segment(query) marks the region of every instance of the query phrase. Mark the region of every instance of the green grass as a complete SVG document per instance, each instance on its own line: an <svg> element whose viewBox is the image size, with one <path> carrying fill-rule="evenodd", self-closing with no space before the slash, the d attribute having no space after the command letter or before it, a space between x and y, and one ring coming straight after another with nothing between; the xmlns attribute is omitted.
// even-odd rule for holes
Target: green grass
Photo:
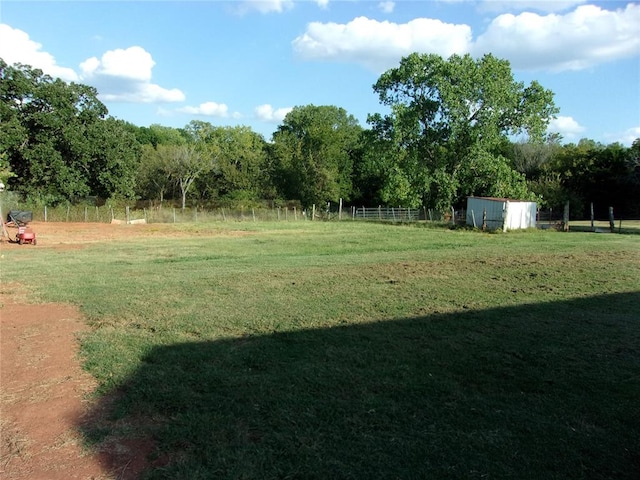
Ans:
<svg viewBox="0 0 640 480"><path fill-rule="evenodd" d="M26 283L36 300L79 304L93 330L82 339L85 367L100 381L98 409L107 409L109 418L81 427L89 442L101 442L118 435L151 437L156 444L147 478L223 479L320 478L425 478L636 479L640 471L640 244L637 236L533 231L503 234L358 223L253 224L249 222L175 227L198 229L198 237L177 238L158 233L158 238L89 244L83 249L5 248L2 272L13 267L15 279Z"/></svg>

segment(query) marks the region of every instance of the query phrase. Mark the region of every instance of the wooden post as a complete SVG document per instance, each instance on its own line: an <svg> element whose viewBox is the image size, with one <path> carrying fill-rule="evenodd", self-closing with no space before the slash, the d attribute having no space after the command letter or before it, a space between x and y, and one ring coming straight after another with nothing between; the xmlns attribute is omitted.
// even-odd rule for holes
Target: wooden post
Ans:
<svg viewBox="0 0 640 480"><path fill-rule="evenodd" d="M224 210L224 208L221 209L223 220L224 221L226 221L226 216Z"/></svg>
<svg viewBox="0 0 640 480"><path fill-rule="evenodd" d="M339 203L339 214L338 219L341 220L342 218L342 214L343 200L344 199L340 198Z"/></svg>
<svg viewBox="0 0 640 480"><path fill-rule="evenodd" d="M474 211L472 208L471 213L473 225L474 228L477 228L474 212Z"/></svg>
<svg viewBox="0 0 640 480"><path fill-rule="evenodd" d="M453 206L451 206L452 218L451 216L452 224L455 225L455 210Z"/></svg>
<svg viewBox="0 0 640 480"><path fill-rule="evenodd" d="M5 226L5 218L3 213L2 210L1 203L0 206L0 223L2 230L2 236L6 236L7 240L10 240L10 236Z"/></svg>
<svg viewBox="0 0 640 480"><path fill-rule="evenodd" d="M591 226L591 230L594 231L595 231L594 220L594 206L592 201L590 204L590 212Z"/></svg>
<svg viewBox="0 0 640 480"><path fill-rule="evenodd" d="M294 205L293 209L294 213L294 220L297 221L297 209Z"/></svg>
<svg viewBox="0 0 640 480"><path fill-rule="evenodd" d="M253 222L256 222L255 209L256 208L252 208L252 212Z"/></svg>
<svg viewBox="0 0 640 480"><path fill-rule="evenodd" d="M173 223L176 223L176 210L177 209L173 208Z"/></svg>
<svg viewBox="0 0 640 480"><path fill-rule="evenodd" d="M486 231L487 227L487 215L486 208L483 209L482 224L482 230L485 231Z"/></svg>
<svg viewBox="0 0 640 480"><path fill-rule="evenodd" d="M570 202L566 201L564 208L563 219L563 231L568 233L569 229L569 214Z"/></svg>
<svg viewBox="0 0 640 480"><path fill-rule="evenodd" d="M510 205L509 201L506 201L505 204L504 216L503 221L503 232L506 232L508 228L509 204Z"/></svg>
<svg viewBox="0 0 640 480"><path fill-rule="evenodd" d="M84 222L87 223L88 221L88 208L89 207L85 206L84 213Z"/></svg>
<svg viewBox="0 0 640 480"><path fill-rule="evenodd" d="M96 222L99 222L99 208L100 207L96 206Z"/></svg>
<svg viewBox="0 0 640 480"><path fill-rule="evenodd" d="M609 219L610 229L611 233L614 233L615 229L615 223L614 218L613 207L609 207Z"/></svg>
<svg viewBox="0 0 640 480"><path fill-rule="evenodd" d="M317 205L313 204L312 209L312 213L311 220L313 221L315 217L315 214L316 206Z"/></svg>
<svg viewBox="0 0 640 480"><path fill-rule="evenodd" d="M47 222L48 220L47 210L47 206L45 204L44 209L44 221Z"/></svg>

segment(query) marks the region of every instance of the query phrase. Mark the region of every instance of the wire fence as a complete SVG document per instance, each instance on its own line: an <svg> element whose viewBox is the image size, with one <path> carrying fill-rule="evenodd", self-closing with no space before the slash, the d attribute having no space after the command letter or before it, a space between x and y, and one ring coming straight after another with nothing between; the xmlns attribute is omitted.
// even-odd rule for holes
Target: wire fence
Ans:
<svg viewBox="0 0 640 480"><path fill-rule="evenodd" d="M398 222L410 223L422 221L449 222L453 219L451 212L445 214L431 209L423 208L388 207L360 207L352 206L341 208L317 208L303 209L296 207L250 208L178 208L163 206L158 206L143 208L119 207L107 205L99 206L66 205L66 206L30 208L23 205L17 205L10 210L31 210L35 222L136 223L190 223L226 221L251 221L255 222L288 221L292 222L305 221L339 221L344 220L363 221ZM455 211L455 221L464 223L465 215L464 210Z"/></svg>
<svg viewBox="0 0 640 480"><path fill-rule="evenodd" d="M361 221L399 223L428 222L462 225L469 223L466 209L451 210L446 212L425 208L347 206L343 208L304 209L296 207L248 208L182 208L161 205L142 208L133 208L126 206L94 206L72 205L34 208L17 204L2 209L4 215L8 216L9 211L28 210L32 215L32 221L39 222L129 223L185 223L236 222L280 222L329 221ZM544 210L540 209L537 213L537 228L556 228L562 221L562 212L549 209ZM478 229L481 218L476 215L476 225Z"/></svg>

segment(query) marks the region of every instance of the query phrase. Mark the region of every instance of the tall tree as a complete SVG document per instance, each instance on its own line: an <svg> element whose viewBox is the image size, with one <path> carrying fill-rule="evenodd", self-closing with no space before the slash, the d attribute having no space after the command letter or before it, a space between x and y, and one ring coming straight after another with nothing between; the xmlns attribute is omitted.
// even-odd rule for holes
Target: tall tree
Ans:
<svg viewBox="0 0 640 480"><path fill-rule="evenodd" d="M130 136L121 122L106 119L107 109L97 98L97 91L92 87L51 78L39 70L23 65L10 66L0 59L0 120L3 126L0 136L0 152L6 155L15 176L9 180L10 187L37 201L52 203L88 195L127 196L132 194L133 171L132 164L136 159L137 142Z"/></svg>
<svg viewBox="0 0 640 480"><path fill-rule="evenodd" d="M172 176L171 166L174 152L177 147L186 145L187 140L182 129L172 128L154 124L149 127L138 127L135 133L138 140L142 145L140 159L137 171L137 193L141 198L150 199L158 199L161 203L165 200L165 196L170 193L176 185L176 181Z"/></svg>
<svg viewBox="0 0 640 480"><path fill-rule="evenodd" d="M569 144L561 147L547 167L548 171L559 178L564 193L564 197L571 200L573 212L584 215L589 211L589 204L593 201L597 216L607 218L608 207L613 207L616 212L625 216L634 216L640 213L640 164L639 155L640 140L636 140L630 149L618 143L604 145L584 138L577 144Z"/></svg>
<svg viewBox="0 0 640 480"><path fill-rule="evenodd" d="M514 80L509 63L489 55L474 60L470 55L453 55L447 61L440 56L414 53L402 59L399 66L382 74L373 87L381 102L390 108L391 113L385 116L377 115L369 117L369 122L378 133L387 149L400 149L405 152L402 159L410 159L408 167L398 162L396 167L419 193L424 203L443 208L475 189L459 173L464 162L494 162L493 157L509 135L526 134L531 141L542 141L548 122L558 112L553 102L553 94L534 81L528 86ZM508 176L518 181L518 176Z"/></svg>
<svg viewBox="0 0 640 480"><path fill-rule="evenodd" d="M187 194L196 179L201 175L213 168L215 160L204 151L194 144L186 144L188 145L159 147L168 149L169 163L168 167L171 177L174 178L180 189L181 195L181 204L183 211L186 207L186 200Z"/></svg>
<svg viewBox="0 0 640 480"><path fill-rule="evenodd" d="M201 176L197 181L201 191L206 192L213 197L220 196L231 202L244 201L254 202L258 200L264 191L269 179L266 169L266 143L263 137L246 126L239 126L235 127L212 127L207 134L205 139L210 151L216 151L216 168L206 175Z"/></svg>
<svg viewBox="0 0 640 480"><path fill-rule="evenodd" d="M362 129L355 118L343 109L333 106L320 106L308 105L296 107L287 114L282 124L273 135L273 153L275 157L275 180L283 195L289 199L297 199L305 206L339 200L340 198L349 199L352 193L353 158L359 147L360 137Z"/></svg>

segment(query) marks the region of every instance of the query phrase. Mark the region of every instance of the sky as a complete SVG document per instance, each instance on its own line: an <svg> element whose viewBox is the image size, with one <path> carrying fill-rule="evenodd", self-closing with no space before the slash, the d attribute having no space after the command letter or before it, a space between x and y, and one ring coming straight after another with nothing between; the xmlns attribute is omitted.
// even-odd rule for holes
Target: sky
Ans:
<svg viewBox="0 0 640 480"><path fill-rule="evenodd" d="M312 0L162 1L158 0L62 1L0 0L0 57L9 64L20 63L39 68L51 76L96 87L111 116L142 126L157 124L182 128L192 120L206 121L216 126L248 126L269 140L291 107L314 104L342 107L366 128L367 114L388 112L371 88L384 71L398 66L401 58L413 52L438 54L446 58L453 54L470 54L477 59L488 53L510 62L515 80L527 85L535 79L552 92L560 112L548 130L562 135L565 143L587 138L606 144L618 142L628 146L640 135L640 3L627 1L551 0Z"/></svg>

